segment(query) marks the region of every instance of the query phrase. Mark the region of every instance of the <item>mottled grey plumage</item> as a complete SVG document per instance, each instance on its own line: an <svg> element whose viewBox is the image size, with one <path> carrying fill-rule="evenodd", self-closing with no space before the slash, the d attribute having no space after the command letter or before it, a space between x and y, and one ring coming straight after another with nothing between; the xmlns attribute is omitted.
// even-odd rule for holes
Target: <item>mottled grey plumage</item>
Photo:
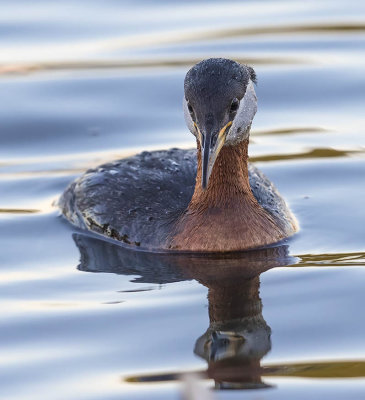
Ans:
<svg viewBox="0 0 365 400"><path fill-rule="evenodd" d="M197 165L196 150L171 149L167 151L144 152L135 156L105 164L90 170L69 185L59 201L59 205L66 218L78 227L91 230L119 240L132 247L143 249L161 250L161 245L165 240L178 218L186 209L191 199L194 189ZM254 195L262 207L271 214L279 226L288 232L288 237L292 232L292 215L285 203L271 182L254 166L250 163L249 168L250 185Z"/></svg>

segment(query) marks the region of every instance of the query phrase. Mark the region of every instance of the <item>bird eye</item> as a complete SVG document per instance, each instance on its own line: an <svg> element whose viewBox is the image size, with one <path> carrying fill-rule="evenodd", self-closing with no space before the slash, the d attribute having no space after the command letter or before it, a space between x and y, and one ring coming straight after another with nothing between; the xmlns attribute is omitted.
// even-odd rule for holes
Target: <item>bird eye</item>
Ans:
<svg viewBox="0 0 365 400"><path fill-rule="evenodd" d="M187 106L190 113L191 114L195 113L194 112L193 108L189 102Z"/></svg>
<svg viewBox="0 0 365 400"><path fill-rule="evenodd" d="M232 102L230 108L230 113L234 113L237 112L237 111L239 107L240 102L239 101L236 97Z"/></svg>

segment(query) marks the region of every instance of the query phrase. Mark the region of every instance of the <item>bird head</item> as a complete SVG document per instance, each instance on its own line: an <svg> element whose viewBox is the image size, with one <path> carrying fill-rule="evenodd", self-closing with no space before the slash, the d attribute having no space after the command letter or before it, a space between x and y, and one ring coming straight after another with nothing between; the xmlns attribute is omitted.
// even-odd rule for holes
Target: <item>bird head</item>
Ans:
<svg viewBox="0 0 365 400"><path fill-rule="evenodd" d="M202 155L202 188L206 189L214 165L219 153L223 146L233 146L248 138L251 124L257 109L257 100L254 88L256 81L256 75L252 68L228 59L212 58L200 62L194 66L187 72L184 83L184 99L183 103L185 120L189 129L196 137L200 144Z"/></svg>

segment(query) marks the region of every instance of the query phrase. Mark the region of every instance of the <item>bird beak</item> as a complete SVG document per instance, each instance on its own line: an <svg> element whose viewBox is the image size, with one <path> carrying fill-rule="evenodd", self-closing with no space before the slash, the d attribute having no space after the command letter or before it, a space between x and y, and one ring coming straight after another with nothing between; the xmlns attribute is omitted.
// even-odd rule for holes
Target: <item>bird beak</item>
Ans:
<svg viewBox="0 0 365 400"><path fill-rule="evenodd" d="M200 141L202 155L201 159L202 165L202 187L204 190L207 188L210 176L214 165L218 155L225 142L228 128L232 125L232 121L230 121L217 133L208 132L204 135L201 134L199 127L195 123L195 128L197 129L199 141ZM212 138L217 134L217 138L213 146L212 144Z"/></svg>

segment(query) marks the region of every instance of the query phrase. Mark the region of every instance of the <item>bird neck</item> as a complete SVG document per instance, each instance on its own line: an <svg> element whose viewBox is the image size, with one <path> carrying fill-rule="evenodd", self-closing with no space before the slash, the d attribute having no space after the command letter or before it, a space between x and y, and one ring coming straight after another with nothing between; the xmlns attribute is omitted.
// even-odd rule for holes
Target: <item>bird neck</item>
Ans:
<svg viewBox="0 0 365 400"><path fill-rule="evenodd" d="M168 239L168 247L174 250L198 252L202 251L213 252L220 252L235 251L264 246L281 240L284 236L282 231L275 223L272 217L259 205L250 188L248 172L248 140L245 140L234 146L226 146L221 149L213 168L207 188L203 190L201 184L201 150L198 143L198 165L195 191L185 213L179 217L171 234Z"/></svg>
<svg viewBox="0 0 365 400"><path fill-rule="evenodd" d="M248 146L249 140L247 139L234 146L224 146L221 150L214 165L207 188L204 190L202 187L202 164L201 159L202 157L200 144L198 142L197 161L197 173L194 193L191 201L189 205L189 209L199 208L214 207L224 205L238 197L242 200L242 195L249 197L251 201L256 201L252 193L249 182L248 171Z"/></svg>

